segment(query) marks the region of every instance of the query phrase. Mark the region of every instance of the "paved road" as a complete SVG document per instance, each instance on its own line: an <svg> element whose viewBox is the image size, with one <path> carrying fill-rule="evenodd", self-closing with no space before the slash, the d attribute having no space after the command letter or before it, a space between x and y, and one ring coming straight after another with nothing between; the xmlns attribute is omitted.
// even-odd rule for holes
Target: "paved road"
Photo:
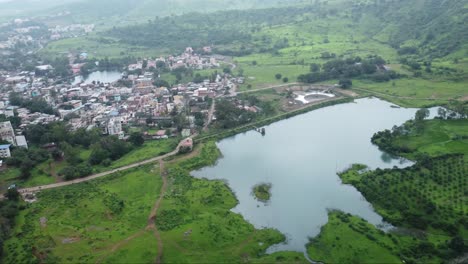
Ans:
<svg viewBox="0 0 468 264"><path fill-rule="evenodd" d="M92 180L112 174L117 172L126 170L162 160L171 156L178 154L179 150L181 144L179 144L175 150L171 152L164 155L153 158L143 161L132 164L122 167L108 171L82 178L70 181L40 186L28 188L19 189L18 191L23 195L30 193L34 193L43 190L51 189L70 185L80 183L86 182Z"/></svg>

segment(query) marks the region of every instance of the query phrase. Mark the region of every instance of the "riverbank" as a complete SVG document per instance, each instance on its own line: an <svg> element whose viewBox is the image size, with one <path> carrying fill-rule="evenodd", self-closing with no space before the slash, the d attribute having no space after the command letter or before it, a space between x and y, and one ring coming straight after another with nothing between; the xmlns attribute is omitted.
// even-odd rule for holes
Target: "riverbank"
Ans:
<svg viewBox="0 0 468 264"><path fill-rule="evenodd" d="M264 126L286 119L318 109L330 106L352 102L354 99L350 97L340 97L342 98L331 99L323 102L313 103L299 109L285 113L280 114L275 116L266 118L255 122L235 128L220 132L216 132L212 134L201 134L195 138L195 142L205 142L211 140L217 141L232 136L255 129L255 128Z"/></svg>

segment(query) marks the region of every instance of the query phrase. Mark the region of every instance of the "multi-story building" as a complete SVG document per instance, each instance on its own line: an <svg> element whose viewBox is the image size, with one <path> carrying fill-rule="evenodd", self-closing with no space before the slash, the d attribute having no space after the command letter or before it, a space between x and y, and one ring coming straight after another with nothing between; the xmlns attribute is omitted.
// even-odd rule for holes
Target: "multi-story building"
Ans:
<svg viewBox="0 0 468 264"><path fill-rule="evenodd" d="M10 148L11 145L9 144L5 145L0 145L0 158L7 158L11 157Z"/></svg>
<svg viewBox="0 0 468 264"><path fill-rule="evenodd" d="M9 142L13 145L16 145L16 138L15 133L13 129L12 125L10 121L5 121L7 122L0 122L0 137L1 139Z"/></svg>

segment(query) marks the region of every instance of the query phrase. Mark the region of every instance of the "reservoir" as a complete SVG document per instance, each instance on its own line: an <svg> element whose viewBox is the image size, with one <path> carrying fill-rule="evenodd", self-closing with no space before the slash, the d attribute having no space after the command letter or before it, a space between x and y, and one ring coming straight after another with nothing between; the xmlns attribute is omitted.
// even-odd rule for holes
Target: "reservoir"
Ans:
<svg viewBox="0 0 468 264"><path fill-rule="evenodd" d="M337 209L362 217L371 223L378 226L383 224L381 216L374 212L372 207L354 187L342 184L337 172L344 170L354 163L367 164L371 169L380 168L403 167L413 165L410 161L393 157L381 151L370 141L373 134L384 129L390 129L395 125L400 125L413 117L418 109L392 108L390 103L374 98L358 99L353 103L343 104L324 108L274 123L266 127L266 135L252 131L222 140L217 144L223 155L215 166L192 172L193 177L226 180L240 202L232 211L240 214L257 228L275 228L287 236L286 243L273 246L268 252L287 250L303 252L308 238L318 235L322 226L327 223L327 209ZM271 198L266 204L256 200L252 194L252 187L260 183L272 183ZM431 109L431 116L435 115L436 109Z"/></svg>
<svg viewBox="0 0 468 264"><path fill-rule="evenodd" d="M95 71L97 72L93 72L87 76L86 77L82 76L76 76L74 80L73 85L74 85L78 84L82 82L86 84L90 84L94 81L104 83L111 83L116 81L120 79L121 77L121 72L115 71Z"/></svg>

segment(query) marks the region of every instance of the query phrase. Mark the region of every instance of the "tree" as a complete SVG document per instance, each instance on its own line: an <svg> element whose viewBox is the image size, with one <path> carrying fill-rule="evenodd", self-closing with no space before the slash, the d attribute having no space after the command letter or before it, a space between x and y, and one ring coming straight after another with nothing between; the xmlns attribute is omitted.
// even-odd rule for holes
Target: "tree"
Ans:
<svg viewBox="0 0 468 264"><path fill-rule="evenodd" d="M224 68L223 69L223 73L227 74L231 74L231 68L227 67L226 67Z"/></svg>
<svg viewBox="0 0 468 264"><path fill-rule="evenodd" d="M463 238L459 236L455 236L449 243L449 247L453 250L458 254L463 253L466 247Z"/></svg>
<svg viewBox="0 0 468 264"><path fill-rule="evenodd" d="M428 117L429 117L430 112L429 111L427 108L422 108L417 111L415 115L415 124L416 130L417 132L421 132L423 129L423 121Z"/></svg>
<svg viewBox="0 0 468 264"><path fill-rule="evenodd" d="M252 61L252 65L255 66L257 65L257 61L253 60L255 61Z"/></svg>
<svg viewBox="0 0 468 264"><path fill-rule="evenodd" d="M320 70L320 65L315 63L312 63L310 66L310 71L313 72L319 72Z"/></svg>
<svg viewBox="0 0 468 264"><path fill-rule="evenodd" d="M340 87L344 89L347 89L352 87L352 81L349 79L341 79L339 82Z"/></svg>
<svg viewBox="0 0 468 264"><path fill-rule="evenodd" d="M284 77L283 80L284 84L285 83L289 82L289 78L288 77Z"/></svg>
<svg viewBox="0 0 468 264"><path fill-rule="evenodd" d="M275 75L275 77L278 81L279 80L282 78L282 74L279 73Z"/></svg>
<svg viewBox="0 0 468 264"><path fill-rule="evenodd" d="M423 109L419 109L416 113L415 116L415 120L418 121L422 121L428 117L429 117L430 112L429 111L427 108L421 108Z"/></svg>
<svg viewBox="0 0 468 264"><path fill-rule="evenodd" d="M20 195L16 188L10 188L5 195L6 198L11 201L18 201L20 196Z"/></svg>
<svg viewBox="0 0 468 264"><path fill-rule="evenodd" d="M27 158L23 160L20 166L20 173L21 171L20 177L24 180L28 179L31 175L31 168L35 167L34 166L34 162L31 159Z"/></svg>
<svg viewBox="0 0 468 264"><path fill-rule="evenodd" d="M438 107L438 116L442 119L446 119L447 115L447 112L445 108L440 107L439 109Z"/></svg>
<svg viewBox="0 0 468 264"><path fill-rule="evenodd" d="M138 147L143 145L145 140L144 139L142 133L136 132L135 132L130 135L129 140L134 146Z"/></svg>

